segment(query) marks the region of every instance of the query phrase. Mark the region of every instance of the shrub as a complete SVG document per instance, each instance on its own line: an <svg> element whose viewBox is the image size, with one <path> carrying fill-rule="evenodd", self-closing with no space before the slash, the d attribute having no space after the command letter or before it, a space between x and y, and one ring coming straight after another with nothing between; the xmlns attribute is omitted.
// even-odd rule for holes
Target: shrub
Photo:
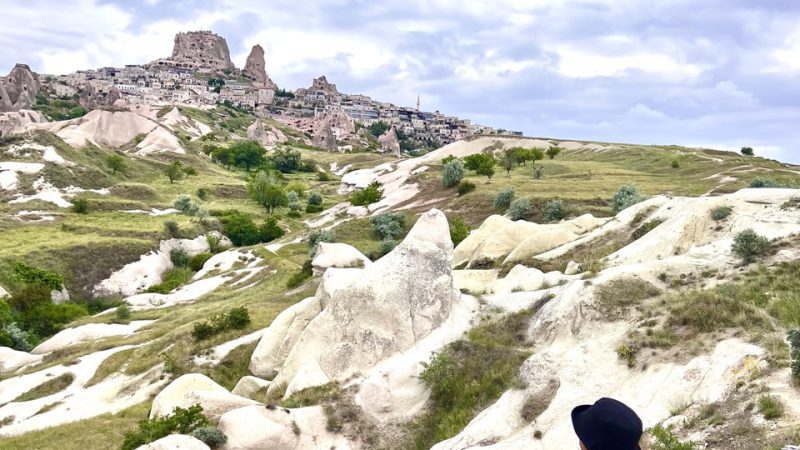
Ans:
<svg viewBox="0 0 800 450"><path fill-rule="evenodd" d="M107 155L106 162L109 168L112 169L112 175L116 174L118 171L122 173L125 169L125 161L123 157L117 154Z"/></svg>
<svg viewBox="0 0 800 450"><path fill-rule="evenodd" d="M257 227L249 214L235 212L223 218L223 229L224 233L231 241L236 246L255 245L259 240L259 232Z"/></svg>
<svg viewBox="0 0 800 450"><path fill-rule="evenodd" d="M627 184L621 186L612 198L611 203L612 209L615 214L635 204L645 200L645 197L639 193L635 186Z"/></svg>
<svg viewBox="0 0 800 450"><path fill-rule="evenodd" d="M775 180L767 178L760 178L760 177L752 180L750 184L750 188L775 188L780 186Z"/></svg>
<svg viewBox="0 0 800 450"><path fill-rule="evenodd" d="M251 322L248 310L244 307L232 308L227 314L218 314L210 317L207 321L197 322L193 325L192 336L196 341L208 339L218 334L232 329L239 330L246 328Z"/></svg>
<svg viewBox="0 0 800 450"><path fill-rule="evenodd" d="M286 186L286 190L287 194L293 192L297 194L298 198L305 197L305 192L309 190L309 185L301 181L295 180L290 182Z"/></svg>
<svg viewBox="0 0 800 450"><path fill-rule="evenodd" d="M180 237L180 228L177 222L170 220L164 222L164 230L167 237L174 238Z"/></svg>
<svg viewBox="0 0 800 450"><path fill-rule="evenodd" d="M636 278L618 278L604 284L600 285L595 288L595 300L599 310L606 315L613 315L621 312L626 308L639 303L643 300L660 294L662 292L650 283Z"/></svg>
<svg viewBox="0 0 800 450"><path fill-rule="evenodd" d="M187 267L178 267L166 272L162 277L161 283L150 287L144 292L166 294L189 281L193 275L193 272Z"/></svg>
<svg viewBox="0 0 800 450"><path fill-rule="evenodd" d="M307 202L306 212L311 213L322 211L323 207L323 198L321 194L317 192L311 192L308 197Z"/></svg>
<svg viewBox="0 0 800 450"><path fill-rule="evenodd" d="M170 250L170 259L172 263L175 267L186 267L189 261L189 257L185 250L181 247L177 247Z"/></svg>
<svg viewBox="0 0 800 450"><path fill-rule="evenodd" d="M725 291L725 287L720 285L719 289L688 291L678 294L670 303L670 314L666 324L675 327L683 327L688 331L705 333L735 327L772 329L768 318L759 308L750 303L742 301L737 297Z"/></svg>
<svg viewBox="0 0 800 450"><path fill-rule="evenodd" d="M378 248L379 258L387 254L393 250L399 243L399 241L388 238L384 238L386 239L381 240L379 244L379 250Z"/></svg>
<svg viewBox="0 0 800 450"><path fill-rule="evenodd" d="M204 265L214 254L208 252L204 252L193 256L188 260L188 267L194 271L201 271Z"/></svg>
<svg viewBox="0 0 800 450"><path fill-rule="evenodd" d="M455 247L469 235L470 230L464 222L462 216L455 216L450 222L450 237Z"/></svg>
<svg viewBox="0 0 800 450"><path fill-rule="evenodd" d="M751 263L758 256L766 254L769 250L771 245L769 240L757 234L751 228L738 233L735 237L731 248L733 253L740 257L745 264Z"/></svg>
<svg viewBox="0 0 800 450"><path fill-rule="evenodd" d="M790 344L791 368L792 377L796 382L800 382L800 329L796 328L788 331L788 339Z"/></svg>
<svg viewBox="0 0 800 450"><path fill-rule="evenodd" d="M317 246L321 242L335 242L336 238L334 230L313 230L307 237L309 243L311 256L313 257L315 255Z"/></svg>
<svg viewBox="0 0 800 450"><path fill-rule="evenodd" d="M213 255L219 252L221 248L220 247L221 237L216 233L206 233L205 235L207 242L209 246L209 250Z"/></svg>
<svg viewBox="0 0 800 450"><path fill-rule="evenodd" d="M203 321L205 322L198 322L193 325L192 336L194 340L199 341L208 339L215 335L215 329L210 323Z"/></svg>
<svg viewBox="0 0 800 450"><path fill-rule="evenodd" d="M681 442L672 432L672 426L666 428L659 424L654 427L650 432L654 438L654 442L651 448L653 450L695 450L694 444L690 442Z"/></svg>
<svg viewBox="0 0 800 450"><path fill-rule="evenodd" d="M350 199L351 204L355 206L367 206L380 200L383 195L382 185L378 182L374 181L369 186L362 190L357 190L351 194Z"/></svg>
<svg viewBox="0 0 800 450"><path fill-rule="evenodd" d="M717 207L711 210L711 215L712 219L716 221L720 221L726 219L732 212L732 208L728 206L720 206L722 207Z"/></svg>
<svg viewBox="0 0 800 450"><path fill-rule="evenodd" d="M510 207L512 201L515 195L515 191L513 187L507 187L500 190L494 199L494 207L497 209L502 209L504 210Z"/></svg>
<svg viewBox="0 0 800 450"><path fill-rule="evenodd" d="M283 173L291 173L299 171L301 168L301 155L299 151L290 149L278 149L269 156L269 159L272 165L279 171Z"/></svg>
<svg viewBox="0 0 800 450"><path fill-rule="evenodd" d="M196 438L204 443L213 449L214 448L220 447L227 442L227 437L218 427L203 427L195 429L192 435Z"/></svg>
<svg viewBox="0 0 800 450"><path fill-rule="evenodd" d="M299 200L299 197L297 193L293 191L289 191L287 196L288 202L288 206L291 213L295 213L299 214L301 207Z"/></svg>
<svg viewBox="0 0 800 450"><path fill-rule="evenodd" d="M776 397L768 395L763 395L758 400L757 404L759 412L763 415L765 419L770 420L782 417L784 413L784 406L780 399Z"/></svg>
<svg viewBox="0 0 800 450"><path fill-rule="evenodd" d="M461 182L466 172L462 163L459 160L455 159L444 164L442 170L442 183L444 187L449 187L454 186Z"/></svg>
<svg viewBox="0 0 800 450"><path fill-rule="evenodd" d="M325 182L332 181L333 179L331 175L329 173L325 172L318 172L317 176L317 180L321 182Z"/></svg>
<svg viewBox="0 0 800 450"><path fill-rule="evenodd" d="M209 194L209 190L205 188L198 188L196 192L197 197L202 200L206 200L208 198Z"/></svg>
<svg viewBox="0 0 800 450"><path fill-rule="evenodd" d="M674 169L679 169L680 167L680 165L678 161L677 160L673 160L671 163L671 167Z"/></svg>
<svg viewBox="0 0 800 450"><path fill-rule="evenodd" d="M174 433L183 434L190 434L194 431L200 428L207 427L210 423L209 419L202 414L203 408L199 405L194 405L186 409L176 407L171 415L163 417L156 417L152 419L145 419L139 422L137 431L126 433L121 449L124 450L134 450L139 447L167 436Z"/></svg>
<svg viewBox="0 0 800 450"><path fill-rule="evenodd" d="M473 183L468 181L461 181L458 186L458 193L460 196L465 195L475 190L477 186Z"/></svg>
<svg viewBox="0 0 800 450"><path fill-rule="evenodd" d="M635 344L631 343L624 343L617 347L616 352L619 357L620 358L626 361L626 363L629 368L633 368L636 363L636 357L638 352L638 348Z"/></svg>
<svg viewBox="0 0 800 450"><path fill-rule="evenodd" d="M72 200L73 207L72 205L73 212L80 214L89 214L89 202L86 198L78 197Z"/></svg>
<svg viewBox="0 0 800 450"><path fill-rule="evenodd" d="M4 341L0 345L9 347L15 350L27 352L30 352L34 347L30 333L21 329L16 323L9 323L0 328L0 341Z"/></svg>
<svg viewBox="0 0 800 450"><path fill-rule="evenodd" d="M313 270L312 261L310 259L305 261L300 271L293 274L287 282L287 288L294 288L300 285L304 281L309 278L313 275Z"/></svg>
<svg viewBox="0 0 800 450"><path fill-rule="evenodd" d="M385 213L370 218L370 221L376 234L383 239L395 239L399 238L403 235L406 217L404 213L400 212L395 212L391 213Z"/></svg>
<svg viewBox="0 0 800 450"><path fill-rule="evenodd" d="M251 320L249 315L249 311L243 307L238 307L230 310L227 316L227 323L229 328L234 329L240 330L246 328L250 324Z"/></svg>
<svg viewBox="0 0 800 450"><path fill-rule="evenodd" d="M318 166L317 162L311 159L302 159L299 169L301 172L312 173L316 172L319 173L325 173L323 172L317 172ZM321 181L330 181L328 180L318 180Z"/></svg>
<svg viewBox="0 0 800 450"><path fill-rule="evenodd" d="M198 215L201 209L199 205L189 196L185 194L180 194L173 203L173 207L185 215L194 216Z"/></svg>
<svg viewBox="0 0 800 450"><path fill-rule="evenodd" d="M13 276L17 281L28 284L45 286L52 290L60 290L63 284L63 278L60 274L30 266L22 262L16 262L13 266Z"/></svg>
<svg viewBox="0 0 800 450"><path fill-rule="evenodd" d="M560 221L566 217L566 212L563 203L559 200L551 200L546 204L545 209L543 215L543 219L549 222Z"/></svg>
<svg viewBox="0 0 800 450"><path fill-rule="evenodd" d="M131 313L130 309L127 304L123 304L118 306L115 312L115 318L117 322L127 322L130 318Z"/></svg>
<svg viewBox="0 0 800 450"><path fill-rule="evenodd" d="M742 155L747 156L752 156L754 155L754 151L751 147L745 146L743 147L741 147L740 151Z"/></svg>
<svg viewBox="0 0 800 450"><path fill-rule="evenodd" d="M268 217L265 221L261 226L258 231L259 241L263 243L272 241L281 237L285 234L284 230L277 225L277 220L273 217Z"/></svg>
<svg viewBox="0 0 800 450"><path fill-rule="evenodd" d="M523 219L526 215L530 213L531 209L531 204L529 199L525 198L521 198L513 201L508 209L507 213L512 220L518 220Z"/></svg>

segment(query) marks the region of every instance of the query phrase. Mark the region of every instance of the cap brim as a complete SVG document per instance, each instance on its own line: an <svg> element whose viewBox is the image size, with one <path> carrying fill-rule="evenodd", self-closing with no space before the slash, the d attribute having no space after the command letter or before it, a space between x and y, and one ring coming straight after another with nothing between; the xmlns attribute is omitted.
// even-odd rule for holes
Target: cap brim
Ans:
<svg viewBox="0 0 800 450"><path fill-rule="evenodd" d="M571 413L572 422L574 430L579 439L583 441L586 437L586 429L587 429L585 420L586 420L582 413L592 407L592 405L581 405L574 408Z"/></svg>

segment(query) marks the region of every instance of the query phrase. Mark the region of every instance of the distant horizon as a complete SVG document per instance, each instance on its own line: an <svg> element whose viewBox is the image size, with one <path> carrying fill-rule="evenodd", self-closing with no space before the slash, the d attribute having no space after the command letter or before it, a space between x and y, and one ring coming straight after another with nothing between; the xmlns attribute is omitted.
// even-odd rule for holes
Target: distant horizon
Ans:
<svg viewBox="0 0 800 450"><path fill-rule="evenodd" d="M234 64L241 69L252 46L259 43L266 51L266 70L279 87L292 90L310 85L312 79L325 74L343 93L364 95L401 106L413 106L419 93L424 111L438 111L497 128L521 131L527 136L651 145L676 145L734 151L745 145L755 149L756 155L791 163L800 163L798 123L800 114L800 32L793 24L800 22L800 10L790 2L773 2L769 6L713 0L699 6L661 0L645 6L637 2L604 0L548 2L520 6L509 0L489 5L474 1L458 2L413 0L402 5L364 5L356 2L322 1L300 4L278 0L267 5L229 0L187 0L183 2L103 0L34 1L21 5L9 5L0 21L0 73L5 76L16 63L26 63L37 73L57 75L82 70L147 63L170 55L176 32L210 30L226 39Z"/></svg>

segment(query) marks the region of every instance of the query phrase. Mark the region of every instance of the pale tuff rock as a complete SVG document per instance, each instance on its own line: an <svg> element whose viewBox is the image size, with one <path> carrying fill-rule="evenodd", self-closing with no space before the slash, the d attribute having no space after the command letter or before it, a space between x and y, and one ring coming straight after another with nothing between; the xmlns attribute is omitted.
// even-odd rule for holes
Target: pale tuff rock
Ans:
<svg viewBox="0 0 800 450"><path fill-rule="evenodd" d="M220 450L274 450L297 449L325 449L350 450L351 446L344 436L327 431L327 419L321 406L291 409L258 405L233 410L223 415L219 422L219 428L228 438L227 443Z"/></svg>
<svg viewBox="0 0 800 450"><path fill-rule="evenodd" d="M186 153L177 137L169 131L166 127L158 126L154 130L147 134L145 138L137 145L135 154L142 156L161 153L169 153L184 154Z"/></svg>
<svg viewBox="0 0 800 450"><path fill-rule="evenodd" d="M469 265L487 260L495 260L504 259L505 263L529 260L532 257L574 240L583 234L605 223L607 219L594 218L590 213L580 217L554 224L539 224L523 221L513 221L503 216L493 215L486 219L482 225L459 244L454 251L454 265L458 266L465 263Z"/></svg>
<svg viewBox="0 0 800 450"><path fill-rule="evenodd" d="M203 374L191 373L179 377L162 390L154 399L151 407L150 418L167 416L171 414L176 407L188 408L195 404L200 404L203 408L203 413L213 421L217 421L224 414L229 411L246 406L259 404L250 399L233 394Z"/></svg>
<svg viewBox="0 0 800 450"><path fill-rule="evenodd" d="M0 299L1 299L8 296L9 294L7 290L1 286L0 287Z"/></svg>
<svg viewBox="0 0 800 450"><path fill-rule="evenodd" d="M48 122L41 112L24 109L20 109L22 110L0 113L0 136L5 136L18 133L24 131L29 124Z"/></svg>
<svg viewBox="0 0 800 450"><path fill-rule="evenodd" d="M265 63L265 53L263 48L259 44L253 46L247 59L243 71L244 75L249 77L262 86L272 89L276 89L276 85L267 75Z"/></svg>
<svg viewBox="0 0 800 450"><path fill-rule="evenodd" d="M583 270L580 264L574 261L569 261L565 269L564 274L567 275L574 275L579 273Z"/></svg>
<svg viewBox="0 0 800 450"><path fill-rule="evenodd" d="M93 109L104 106L109 106L114 105L117 101L122 99L122 94L116 87L112 87L108 92L99 92L91 83L81 90L79 100L80 105L88 109Z"/></svg>
<svg viewBox="0 0 800 450"><path fill-rule="evenodd" d="M185 435L173 434L137 448L136 450L211 450L206 444L194 437Z"/></svg>
<svg viewBox="0 0 800 450"><path fill-rule="evenodd" d="M254 376L243 376L237 383L232 392L233 394L248 398L260 392L265 393L271 382Z"/></svg>
<svg viewBox="0 0 800 450"><path fill-rule="evenodd" d="M220 70L227 69L234 69L234 65L230 59L230 53L227 43L224 38L209 31L196 31L192 32L179 33L175 36L172 54L170 61L179 66L202 69Z"/></svg>
<svg viewBox="0 0 800 450"><path fill-rule="evenodd" d="M379 151L385 153L389 153L396 156L400 156L400 145L394 125L391 128L378 138L379 147Z"/></svg>
<svg viewBox="0 0 800 450"><path fill-rule="evenodd" d="M505 278L495 281L491 288L492 292L499 294L505 294L517 291L535 291L541 289L545 283L545 274L539 270L534 268L529 268L522 265L516 265L508 273Z"/></svg>
<svg viewBox="0 0 800 450"><path fill-rule="evenodd" d="M341 243L327 243L323 242L318 244L316 254L312 262L313 271L315 275L320 275L327 269L331 267L342 268L362 268L372 263L370 259L365 256L355 248L347 244Z"/></svg>
<svg viewBox="0 0 800 450"><path fill-rule="evenodd" d="M37 363L41 361L43 357L42 355L33 355L29 353L15 350L5 347L0 346L0 374L8 373L16 370L24 366Z"/></svg>
<svg viewBox="0 0 800 450"><path fill-rule="evenodd" d="M283 132L277 128L269 127L263 123L263 121L259 118L247 128L247 138L258 142L266 148L272 148L277 144L287 142L287 138Z"/></svg>
<svg viewBox="0 0 800 450"><path fill-rule="evenodd" d="M47 130L55 133L68 144L77 148L82 148L90 144L101 146L120 147L130 142L139 135L147 134L159 127L157 123L143 116L127 111L94 110L82 117L65 121L39 124L33 125L34 128Z"/></svg>
<svg viewBox="0 0 800 450"><path fill-rule="evenodd" d="M10 162L0 162L0 189L10 191L15 191L18 187L18 174L35 174L44 169L44 164L40 163Z"/></svg>
<svg viewBox="0 0 800 450"><path fill-rule="evenodd" d="M325 117L314 124L313 145L322 149L331 151L337 149L336 140L332 129L329 117Z"/></svg>
<svg viewBox="0 0 800 450"><path fill-rule="evenodd" d="M453 276L456 287L463 292L467 292L473 295L479 295L489 293L498 276L498 271L495 269L487 270L453 270Z"/></svg>
<svg viewBox="0 0 800 450"><path fill-rule="evenodd" d="M19 157L39 159L48 162L64 166L75 166L75 164L62 158L53 146L47 146L38 144L34 142L25 142L21 144L10 146L6 151L8 154Z"/></svg>
<svg viewBox="0 0 800 450"><path fill-rule="evenodd" d="M267 354L272 358L262 368L256 360L251 361L251 371L258 375L266 374L275 369L278 373L270 388L287 383L287 395L304 388L347 378L354 373L372 366L395 353L405 351L445 322L450 314L453 304L460 300L454 286L450 268L452 249L446 217L439 210L431 210L420 218L402 243L387 255L362 270L352 283L334 291L326 305L320 305L317 298L308 299L294 312L286 318L281 330L288 330L297 315L305 321L317 308L323 308L299 334L274 332L268 329L261 343L296 340L295 344ZM262 356L258 350L253 356Z"/></svg>
<svg viewBox="0 0 800 450"><path fill-rule="evenodd" d="M16 111L24 109L30 109L35 103L35 99L40 87L39 81L28 65L18 63L4 80L0 80L0 112L11 111Z"/></svg>
<svg viewBox="0 0 800 450"><path fill-rule="evenodd" d="M160 123L167 127L170 131L182 131L190 135L194 139L199 138L211 132L212 130L209 126L199 121L190 118L181 113L176 106L160 119ZM143 111L138 114L147 116L146 112Z"/></svg>
<svg viewBox="0 0 800 450"><path fill-rule="evenodd" d="M31 354L40 355L66 348L84 342L96 341L104 338L130 335L153 322L152 320L142 320L140 321L133 321L128 324L116 324L94 323L65 329L43 342L31 351Z"/></svg>

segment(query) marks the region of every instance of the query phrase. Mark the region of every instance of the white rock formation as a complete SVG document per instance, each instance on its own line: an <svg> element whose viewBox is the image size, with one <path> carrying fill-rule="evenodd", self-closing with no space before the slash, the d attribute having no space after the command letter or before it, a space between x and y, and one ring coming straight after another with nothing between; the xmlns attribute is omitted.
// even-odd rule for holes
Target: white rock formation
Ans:
<svg viewBox="0 0 800 450"><path fill-rule="evenodd" d="M487 270L454 270L453 274L455 285L460 291L469 293L475 295L479 295L491 292L492 288L498 277L498 271L495 269Z"/></svg>
<svg viewBox="0 0 800 450"><path fill-rule="evenodd" d="M232 391L233 394L248 398L262 391L265 395L267 389L271 383L269 381L253 376L245 376L240 379Z"/></svg>
<svg viewBox="0 0 800 450"><path fill-rule="evenodd" d="M267 149L273 148L277 144L287 142L287 137L282 131L276 128L267 126L259 117L256 121L247 128L247 138L258 142Z"/></svg>
<svg viewBox="0 0 800 450"><path fill-rule="evenodd" d="M536 291L542 288L545 283L545 274L539 270L534 268L529 268L522 265L515 265L508 273L505 277L494 282L490 290L496 294L505 294L518 291Z"/></svg>
<svg viewBox="0 0 800 450"><path fill-rule="evenodd" d="M146 135L158 127L157 123L150 119L129 111L112 111L96 109L82 117L65 121L37 124L30 125L34 128L47 130L55 133L68 144L77 148L82 148L90 144L99 146L104 145L112 147L120 147L130 142L139 135Z"/></svg>
<svg viewBox="0 0 800 450"><path fill-rule="evenodd" d="M67 328L61 331L40 344L30 352L33 354L40 355L66 348L80 343L94 341L110 337L123 336L130 335L142 328L154 322L153 320L142 320L138 321L132 321L128 324L114 324L94 323L83 325L73 328Z"/></svg>
<svg viewBox="0 0 800 450"><path fill-rule="evenodd" d="M331 267L342 268L364 268L373 262L352 246L342 243L329 243L321 242L318 245L316 254L312 262L313 271L316 276L320 275L327 269Z"/></svg>
<svg viewBox="0 0 800 450"><path fill-rule="evenodd" d="M158 126L148 133L142 141L137 144L135 154L142 156L160 153L168 153L185 154L186 152L177 137L166 128L162 126Z"/></svg>
<svg viewBox="0 0 800 450"><path fill-rule="evenodd" d="M137 448L136 450L210 450L210 448L203 442L191 436L183 435L173 434Z"/></svg>
<svg viewBox="0 0 800 450"><path fill-rule="evenodd" d="M6 347L0 346L0 375L14 371L24 366L39 363L42 359L42 355L35 355L25 352L19 351Z"/></svg>
<svg viewBox="0 0 800 450"><path fill-rule="evenodd" d="M0 189L11 191L18 189L18 174L22 173L27 174L34 174L39 172L44 168L44 164L40 163L14 162L0 162Z"/></svg>
<svg viewBox="0 0 800 450"><path fill-rule="evenodd" d="M18 133L24 131L29 124L48 122L41 112L25 109L20 109L22 110L0 113L0 136L4 136Z"/></svg>
<svg viewBox="0 0 800 450"><path fill-rule="evenodd" d="M243 73L254 80L258 85L275 90L277 87L275 84L269 77L266 71L264 48L257 44L252 47L251 51L247 58Z"/></svg>
<svg viewBox="0 0 800 450"><path fill-rule="evenodd" d="M188 117L181 113L177 107L174 107L158 121L172 131L181 131L187 133L194 139L199 138L211 132L212 130L209 126L197 120Z"/></svg>
<svg viewBox="0 0 800 450"><path fill-rule="evenodd" d="M400 144L397 135L396 131L394 126L393 126L377 139L380 147L380 151L385 153L389 153L396 156L400 156L401 154Z"/></svg>
<svg viewBox="0 0 800 450"><path fill-rule="evenodd" d="M35 98L40 88L40 84L37 76L33 73L28 65L17 63L12 69L8 75L0 79L0 112L11 111L15 111L23 109L29 109L36 103Z"/></svg>
<svg viewBox="0 0 800 450"><path fill-rule="evenodd" d="M344 379L357 372L368 368L396 353L407 350L444 323L460 296L454 286L450 267L452 250L446 218L439 210L433 210L423 214L402 243L383 258L362 270L357 278L349 285L336 290L326 304L320 306L316 297L305 301L297 308L304 320L322 306L321 311L298 333L278 333L268 330L261 342L268 338L272 342L297 340L291 347L271 344L272 351L257 354L270 363L262 365L251 360L251 370L258 375L278 370L271 389L284 383L288 386L286 395L304 388ZM287 325L281 328L289 330L294 318L294 314L285 318ZM290 350L284 359L285 349Z"/></svg>
<svg viewBox="0 0 800 450"><path fill-rule="evenodd" d="M233 394L203 374L191 373L177 378L161 391L153 400L150 412L150 418L170 415L176 407L187 408L195 404L203 406L203 413L213 421L217 421L224 414L229 411L246 406L259 404L250 399Z"/></svg>
<svg viewBox="0 0 800 450"><path fill-rule="evenodd" d="M318 406L294 409L286 409L277 407L269 408L260 405L237 409L227 413L220 418L219 427L228 438L227 443L220 450L274 450L297 449L325 449L350 450L351 446L344 436L327 431L327 420L322 408Z"/></svg>

